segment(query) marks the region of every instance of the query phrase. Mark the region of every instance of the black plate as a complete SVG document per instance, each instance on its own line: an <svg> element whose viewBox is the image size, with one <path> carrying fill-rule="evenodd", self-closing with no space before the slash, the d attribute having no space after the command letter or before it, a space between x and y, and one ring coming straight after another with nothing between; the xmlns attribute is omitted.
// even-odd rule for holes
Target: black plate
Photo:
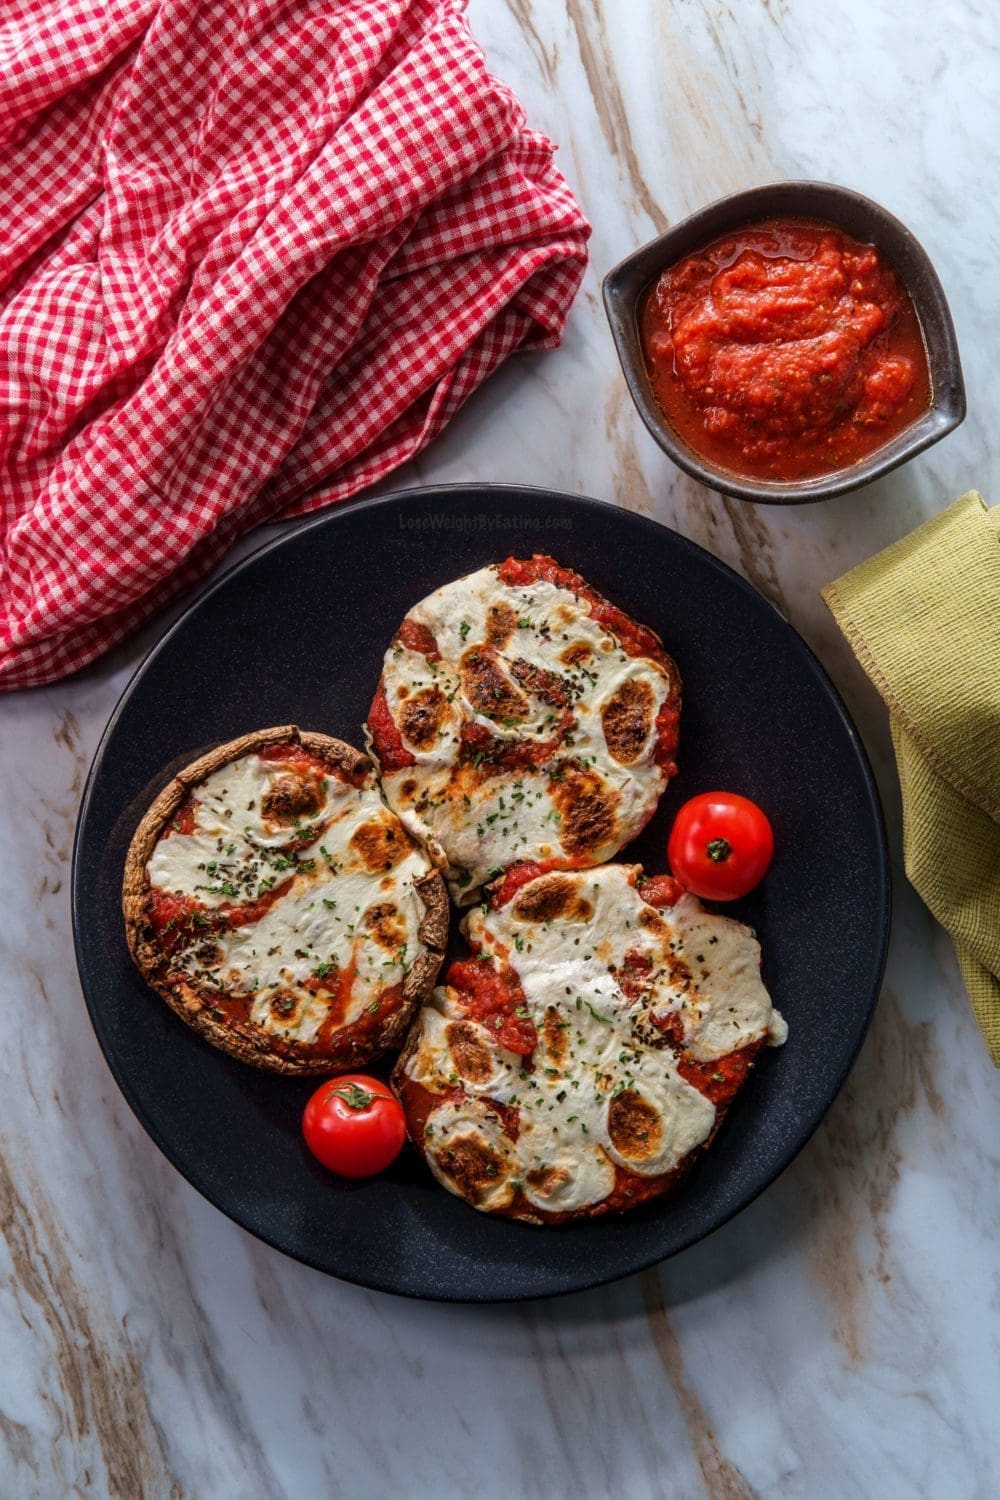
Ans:
<svg viewBox="0 0 1000 1500"><path fill-rule="evenodd" d="M73 860L73 921L80 976L95 1030L120 1089L155 1143L196 1188L240 1225L293 1257L352 1282L412 1296L473 1301L518 1299L587 1288L648 1266L694 1243L748 1204L794 1158L831 1104L858 1050L877 997L888 937L890 890L882 815L864 751L836 691L801 638L755 590L707 552L659 524L602 503L540 490L497 486L455 486L404 492L328 513L257 551L199 598L150 653L121 698L98 749L83 799ZM385 1176L354 1186L335 1179L311 1161L299 1140L300 1111L314 1084L261 1073L218 1054L182 1024L142 982L126 949L118 899L126 846L144 809L171 773L213 744L261 726L291 721L359 743L387 639L410 605L438 585L495 559L542 550L583 572L603 593L660 632L685 677L681 769L654 821L628 853L662 870L666 828L679 803L699 790L728 787L760 801L773 818L778 849L773 869L759 891L733 909L761 934L766 981L791 1030L786 1047L766 1054L705 1159L676 1197L619 1219L549 1231L488 1218L442 1190L408 1148Z"/></svg>

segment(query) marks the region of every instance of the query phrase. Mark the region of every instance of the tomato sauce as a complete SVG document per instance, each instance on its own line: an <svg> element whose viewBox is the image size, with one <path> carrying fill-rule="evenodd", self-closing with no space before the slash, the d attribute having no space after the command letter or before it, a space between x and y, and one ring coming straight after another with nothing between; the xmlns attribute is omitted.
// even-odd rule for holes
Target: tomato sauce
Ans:
<svg viewBox="0 0 1000 1500"><path fill-rule="evenodd" d="M171 952L181 937L189 940L191 936L206 937L212 933L258 922L272 905L290 889L293 877L288 877L250 902L235 904L225 902L216 908L209 908L192 896L177 896L153 887L149 892L147 909L150 923L164 952Z"/></svg>
<svg viewBox="0 0 1000 1500"><path fill-rule="evenodd" d="M320 1025L311 1049L320 1055L329 1055L334 1049L337 1031L343 1024L357 971L354 955L343 969L335 970L320 980L317 975L305 982L305 987L311 989L315 986L314 992L322 995L328 1009Z"/></svg>
<svg viewBox="0 0 1000 1500"><path fill-rule="evenodd" d="M625 953L623 966L618 975L618 982L624 996L631 1001L635 1001L645 994L649 987L653 966L651 957L636 950Z"/></svg>
<svg viewBox="0 0 1000 1500"><path fill-rule="evenodd" d="M410 617L405 617L395 637L395 642L410 650L423 655L429 660L440 660L440 654L435 637L428 627Z"/></svg>
<svg viewBox="0 0 1000 1500"><path fill-rule="evenodd" d="M352 785L361 786L367 773L364 768L350 776L342 767L330 764L320 756L302 746L288 741L261 748L257 753L263 762L276 762L288 767L290 771L306 778L310 777L320 781L333 778Z"/></svg>
<svg viewBox="0 0 1000 1500"><path fill-rule="evenodd" d="M684 893L684 888L672 875L660 874L645 879L638 887L642 899L648 904L658 909L673 906Z"/></svg>
<svg viewBox="0 0 1000 1500"><path fill-rule="evenodd" d="M653 755L655 763L661 767L667 776L671 777L677 773L677 754L679 743L679 727L680 713L676 699L668 698L660 707L655 722L656 738Z"/></svg>
<svg viewBox="0 0 1000 1500"><path fill-rule="evenodd" d="M197 809L199 805L198 799L189 796L163 830L162 838L167 838L173 833L190 836L195 832Z"/></svg>
<svg viewBox="0 0 1000 1500"><path fill-rule="evenodd" d="M368 716L368 725L382 772L387 773L415 765L415 758L405 745L388 706L384 683L380 683L370 708Z"/></svg>
<svg viewBox="0 0 1000 1500"><path fill-rule="evenodd" d="M764 1043L760 1040L720 1058L702 1062L683 1054L677 1058L678 1071L682 1077L711 1101L717 1108L727 1106L743 1086Z"/></svg>
<svg viewBox="0 0 1000 1500"><path fill-rule="evenodd" d="M288 742L283 742L262 747L257 753L260 760L267 762L278 762L305 776L310 774L322 778L333 774L332 768L323 760L301 746Z"/></svg>
<svg viewBox="0 0 1000 1500"><path fill-rule="evenodd" d="M544 861L534 862L524 861L511 866L496 888L491 892L489 902L492 909L497 910L509 903L523 886L535 879L560 867L556 861Z"/></svg>
<svg viewBox="0 0 1000 1500"><path fill-rule="evenodd" d="M459 991L463 1007L468 1015L489 1029L501 1047L523 1056L531 1055L537 1043L537 1032L533 1022L527 1014L526 997L514 971L508 965L500 969L474 959L456 961L450 967L445 982Z"/></svg>
<svg viewBox="0 0 1000 1500"><path fill-rule="evenodd" d="M722 236L663 271L641 311L641 333L647 368L657 401L677 435L705 459L736 474L772 481L801 480L851 466L886 443L926 411L931 397L929 367L917 314L903 283L878 250L827 224L789 218L751 224Z"/></svg>

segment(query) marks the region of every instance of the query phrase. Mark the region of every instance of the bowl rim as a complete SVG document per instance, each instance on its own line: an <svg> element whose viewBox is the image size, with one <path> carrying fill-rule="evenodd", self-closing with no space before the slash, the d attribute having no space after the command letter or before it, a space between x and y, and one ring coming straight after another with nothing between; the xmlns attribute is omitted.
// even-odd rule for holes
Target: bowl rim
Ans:
<svg viewBox="0 0 1000 1500"><path fill-rule="evenodd" d="M679 468L708 487L734 498L756 503L807 504L839 496L881 477L940 440L963 422L968 408L957 338L944 289L928 253L910 229L889 210L858 191L837 184L813 180L786 180L759 185L714 199L629 254L608 271L601 282L604 307L630 396L651 436ZM709 239L755 217L763 219L788 216L825 221L876 244L896 270L912 300L920 324L931 381L931 403L925 413L876 451L848 467L801 481L766 481L735 474L702 457L675 432L653 395L642 350L637 314L643 295L664 268Z"/></svg>

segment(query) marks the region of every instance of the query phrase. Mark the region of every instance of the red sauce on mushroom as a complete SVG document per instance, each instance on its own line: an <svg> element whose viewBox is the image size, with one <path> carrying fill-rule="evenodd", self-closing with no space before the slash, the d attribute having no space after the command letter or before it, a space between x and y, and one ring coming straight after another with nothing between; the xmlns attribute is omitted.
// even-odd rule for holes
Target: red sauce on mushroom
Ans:
<svg viewBox="0 0 1000 1500"><path fill-rule="evenodd" d="M428 627L408 616L403 621L396 635L397 643L432 660L440 660L440 654L435 637Z"/></svg>
<svg viewBox="0 0 1000 1500"><path fill-rule="evenodd" d="M494 910L500 909L511 901L521 888L535 879L558 867L558 861L546 861L532 862L524 861L511 866L491 894L489 903Z"/></svg>
<svg viewBox="0 0 1000 1500"><path fill-rule="evenodd" d="M384 683L380 683L368 713L368 725L382 773L386 773L412 766L416 763L414 756L406 747L388 705Z"/></svg>
<svg viewBox="0 0 1000 1500"><path fill-rule="evenodd" d="M451 964L445 982L461 990L463 1008L468 1015L488 1028L500 1046L521 1055L531 1055L537 1043L537 1032L531 1018L517 1013L526 1009L525 995L514 971L508 966L501 968L474 960L460 961Z"/></svg>
<svg viewBox="0 0 1000 1500"><path fill-rule="evenodd" d="M917 314L905 287L879 250L827 224L789 218L751 224L723 235L664 271L642 309L640 332L655 397L677 435L705 459L732 472L771 481L801 480L850 466L882 446L920 416L930 403L929 367Z"/></svg>
<svg viewBox="0 0 1000 1500"><path fill-rule="evenodd" d="M659 909L675 905L684 893L684 889L672 875L660 874L646 878L639 887L642 899L649 905Z"/></svg>
<svg viewBox="0 0 1000 1500"><path fill-rule="evenodd" d="M677 1060L678 1071L682 1077L711 1101L717 1108L728 1105L739 1091L752 1068L758 1053L764 1044L761 1039L723 1057L703 1062L682 1053Z"/></svg>

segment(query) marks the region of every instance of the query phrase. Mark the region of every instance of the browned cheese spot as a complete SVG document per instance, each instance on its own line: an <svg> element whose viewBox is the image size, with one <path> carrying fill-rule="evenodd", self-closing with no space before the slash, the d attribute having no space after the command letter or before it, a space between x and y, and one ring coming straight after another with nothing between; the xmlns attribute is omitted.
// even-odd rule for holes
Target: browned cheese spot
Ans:
<svg viewBox="0 0 1000 1500"><path fill-rule="evenodd" d="M285 992L279 992L272 996L269 1002L269 1009L272 1016L283 1024L289 1024L295 1019L299 1003L296 997Z"/></svg>
<svg viewBox="0 0 1000 1500"><path fill-rule="evenodd" d="M627 1090L611 1100L608 1112L608 1132L610 1139L621 1155L631 1160L641 1161L651 1158L659 1152L662 1146L663 1128L659 1114L643 1097L633 1090Z"/></svg>
<svg viewBox="0 0 1000 1500"><path fill-rule="evenodd" d="M554 873L532 881L519 892L514 901L514 912L526 920L544 922L558 918L587 921L593 914L592 904L579 893L575 882L564 874Z"/></svg>
<svg viewBox="0 0 1000 1500"><path fill-rule="evenodd" d="M556 1195L561 1188L570 1182L571 1175L567 1167L550 1165L533 1169L526 1173L525 1180L538 1196L551 1198Z"/></svg>
<svg viewBox="0 0 1000 1500"><path fill-rule="evenodd" d="M469 1022L459 1021L448 1025L446 1029L446 1040L457 1071L464 1078L475 1083L485 1082L492 1074L492 1059L490 1050Z"/></svg>
<svg viewBox="0 0 1000 1500"><path fill-rule="evenodd" d="M275 781L261 799L261 810L266 820L281 825L290 825L307 816L312 816L319 812L323 804L323 796L320 784L314 779L285 773Z"/></svg>
<svg viewBox="0 0 1000 1500"><path fill-rule="evenodd" d="M505 602L491 604L487 617L487 642L500 648L511 638L517 626L517 616L511 605Z"/></svg>
<svg viewBox="0 0 1000 1500"><path fill-rule="evenodd" d="M562 1066L566 1059L569 1049L568 1030L557 1008L549 1005L546 1010L543 1021L543 1028L546 1050L554 1066Z"/></svg>
<svg viewBox="0 0 1000 1500"><path fill-rule="evenodd" d="M658 911L647 905L643 905L638 916L638 923L652 933L663 935L669 932L669 928Z"/></svg>
<svg viewBox="0 0 1000 1500"><path fill-rule="evenodd" d="M447 711L447 701L441 690L435 687L427 687L417 692L404 703L399 712L398 726L403 737L415 748L422 751L430 750L434 745Z"/></svg>
<svg viewBox="0 0 1000 1500"><path fill-rule="evenodd" d="M385 949L396 950L406 939L406 926L405 917L392 902L380 902L370 908L365 916L365 925L376 943Z"/></svg>
<svg viewBox="0 0 1000 1500"><path fill-rule="evenodd" d="M665 965L668 972L671 987L687 995L695 994L698 988L692 972L684 960L674 953L668 950L664 956Z"/></svg>
<svg viewBox="0 0 1000 1500"><path fill-rule="evenodd" d="M409 778L402 785L400 789L400 796L405 801L411 801L418 793L419 788L416 780Z"/></svg>
<svg viewBox="0 0 1000 1500"><path fill-rule="evenodd" d="M350 841L351 846L358 854L367 869L372 872L390 869L407 856L411 842L399 824L379 820L361 824L353 834Z"/></svg>
<svg viewBox="0 0 1000 1500"><path fill-rule="evenodd" d="M475 649L465 653L461 665L461 678L464 695L474 710L499 723L509 719L522 720L527 716L529 704L526 697L505 674L491 651L483 649Z"/></svg>
<svg viewBox="0 0 1000 1500"><path fill-rule="evenodd" d="M561 817L560 830L563 848L569 855L587 855L613 839L615 831L615 814L619 799L617 791L592 770L575 767L566 767L563 780L550 782L550 795Z"/></svg>
<svg viewBox="0 0 1000 1500"><path fill-rule="evenodd" d="M491 1150L477 1135L455 1136L436 1151L436 1159L440 1170L455 1183L463 1197L472 1202L478 1202L484 1192L496 1183L501 1174L505 1174L504 1165L499 1155Z"/></svg>
<svg viewBox="0 0 1000 1500"><path fill-rule="evenodd" d="M568 666L577 666L592 658L593 653L589 644L585 642L575 642L567 646L560 655L560 660Z"/></svg>
<svg viewBox="0 0 1000 1500"><path fill-rule="evenodd" d="M518 683L528 694L543 701L552 707L565 707L570 702L570 696L566 681L559 674L529 662L523 658L518 658L511 663L511 673Z"/></svg>
<svg viewBox="0 0 1000 1500"><path fill-rule="evenodd" d="M223 961L225 954L224 950L220 944L210 941L206 941L197 945L194 949L194 955L201 967L205 969L217 968Z"/></svg>
<svg viewBox="0 0 1000 1500"><path fill-rule="evenodd" d="M639 758L651 732L655 715L655 700L652 688L646 679L627 679L602 708L602 721L605 740L611 755L620 764L631 765Z"/></svg>

